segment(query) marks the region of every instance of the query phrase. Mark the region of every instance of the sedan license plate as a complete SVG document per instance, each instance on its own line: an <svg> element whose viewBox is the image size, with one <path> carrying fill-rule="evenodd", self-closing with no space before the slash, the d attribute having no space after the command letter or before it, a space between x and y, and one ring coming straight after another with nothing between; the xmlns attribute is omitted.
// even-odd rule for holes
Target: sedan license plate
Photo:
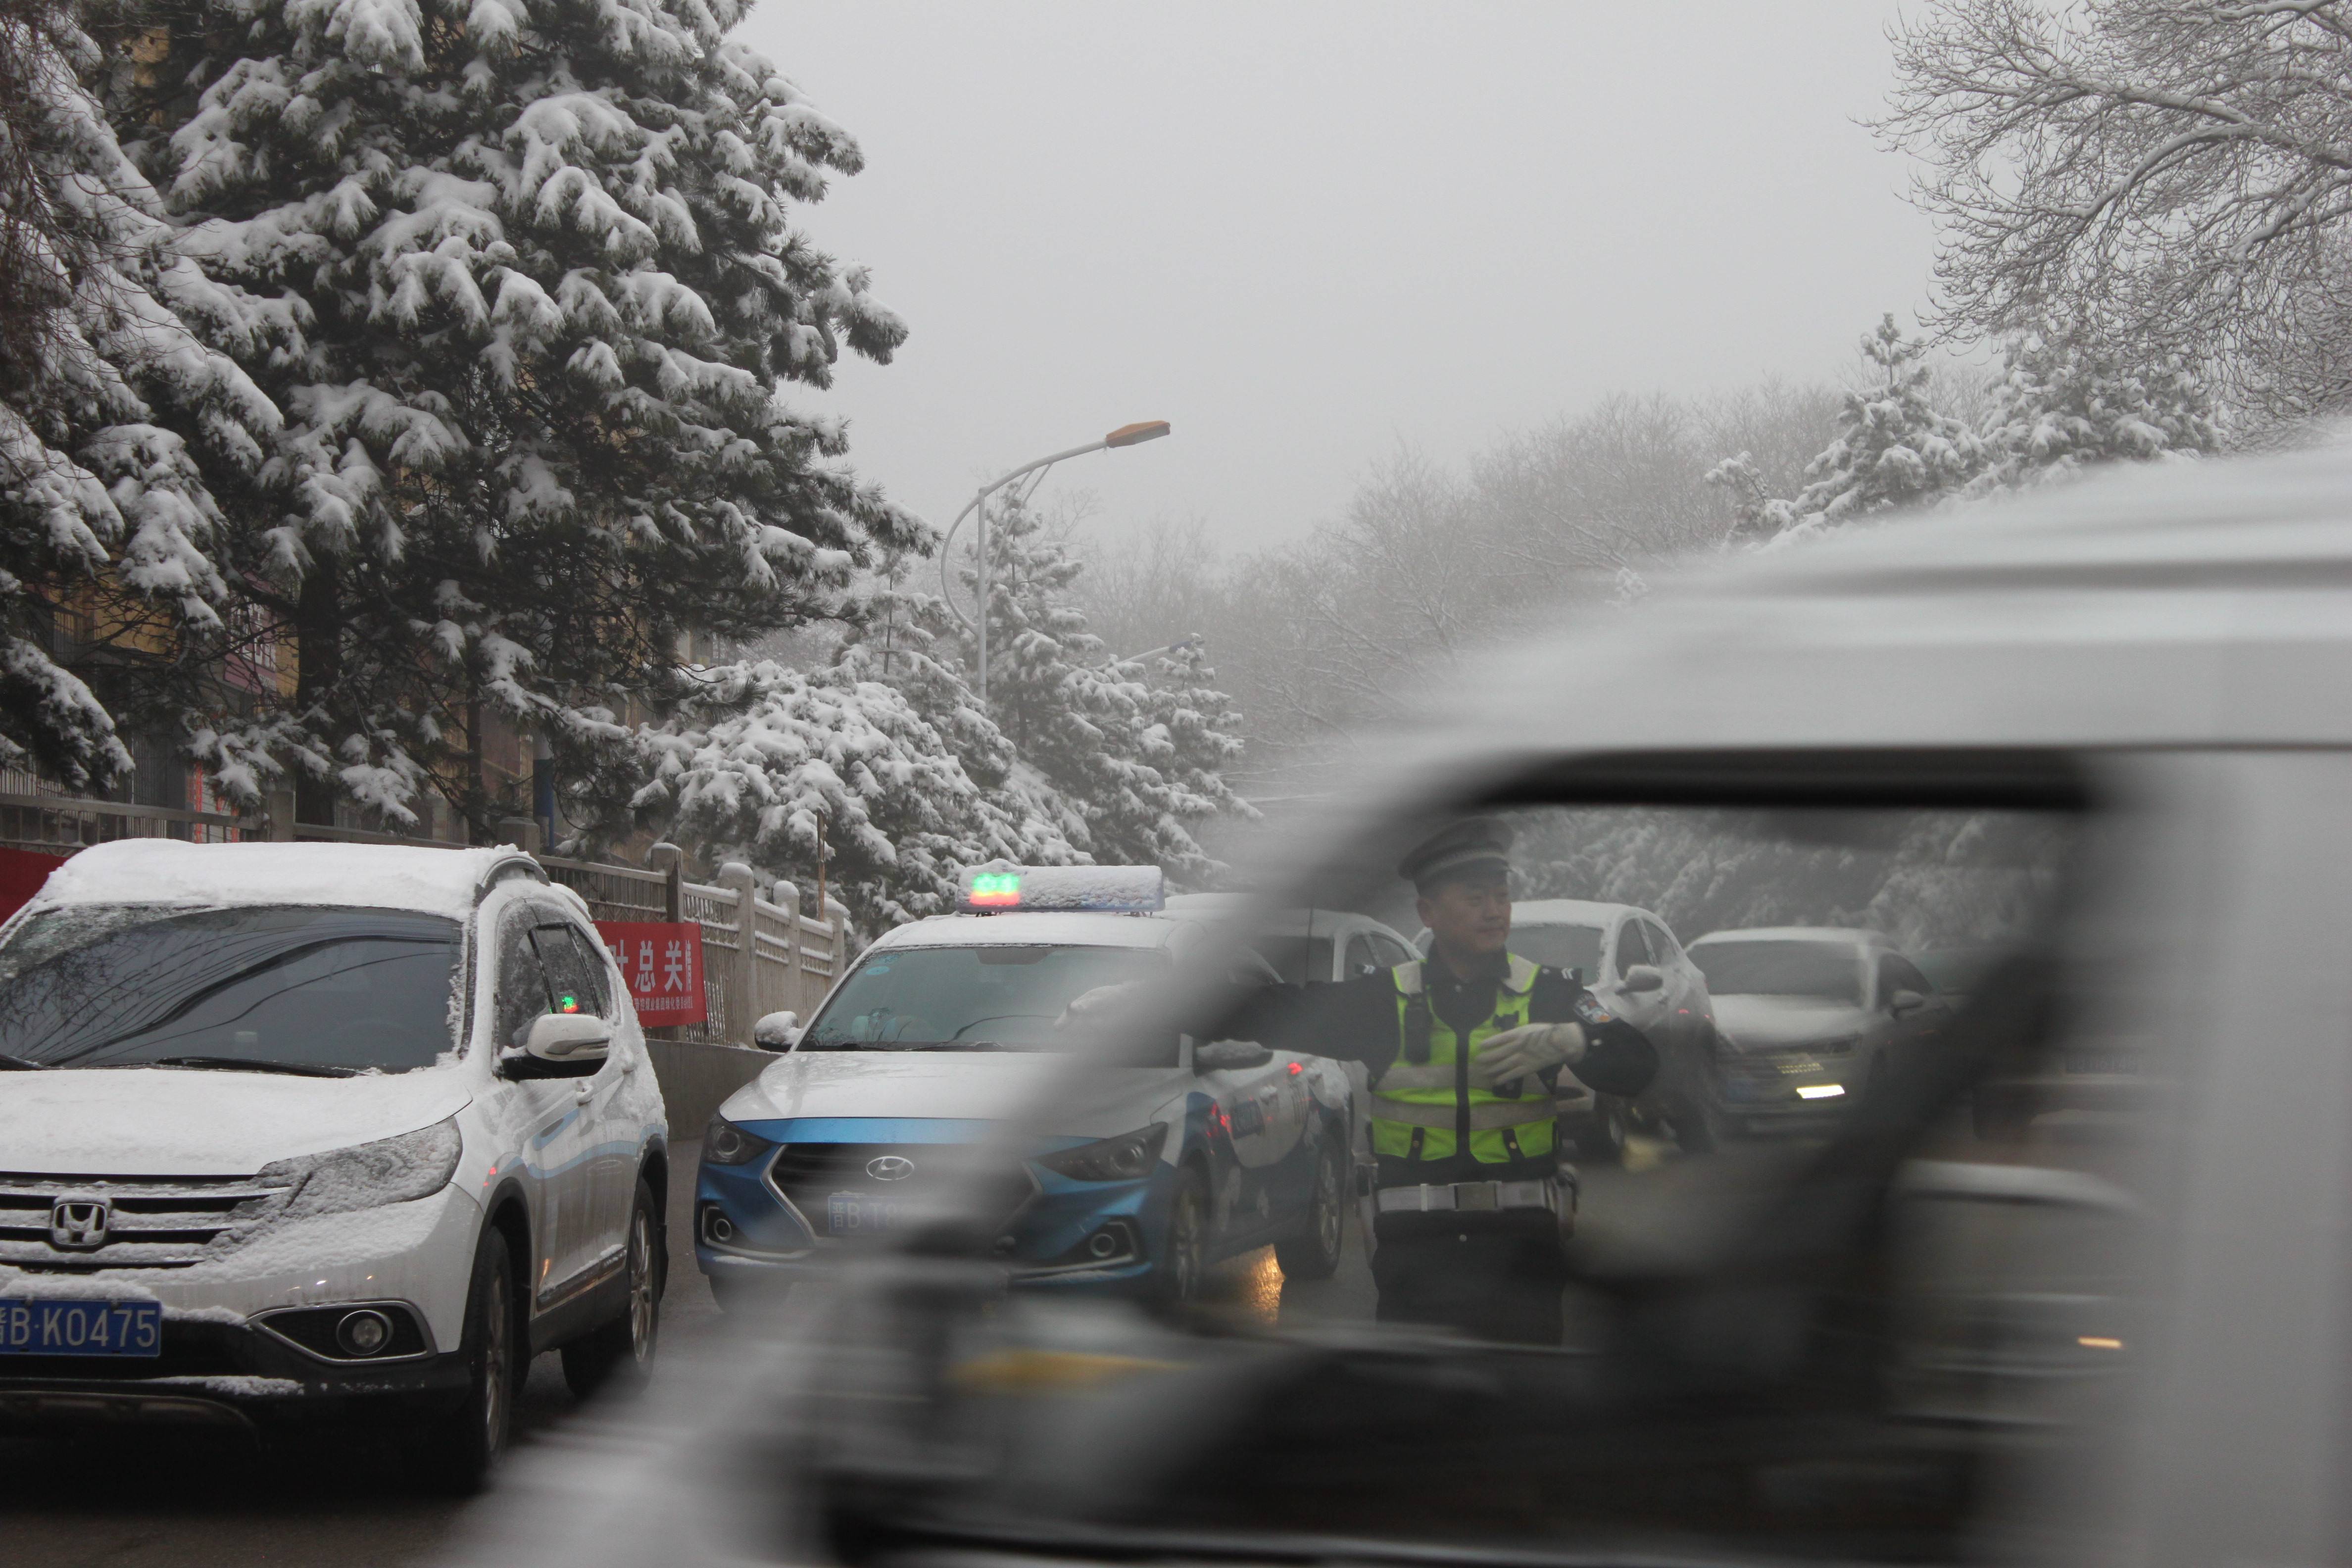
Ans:
<svg viewBox="0 0 2352 1568"><path fill-rule="evenodd" d="M161 1349L162 1305L157 1302L49 1300L16 1300L0 1299L0 1354L92 1356L157 1357Z"/></svg>
<svg viewBox="0 0 2352 1568"><path fill-rule="evenodd" d="M827 1223L829 1233L835 1237L886 1235L897 1228L903 1205L897 1197L858 1192L837 1192L829 1196L827 1204Z"/></svg>

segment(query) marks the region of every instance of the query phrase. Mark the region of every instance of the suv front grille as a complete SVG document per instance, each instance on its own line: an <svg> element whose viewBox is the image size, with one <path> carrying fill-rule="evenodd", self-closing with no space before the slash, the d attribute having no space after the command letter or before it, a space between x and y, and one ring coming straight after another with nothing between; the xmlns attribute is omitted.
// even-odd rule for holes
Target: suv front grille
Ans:
<svg viewBox="0 0 2352 1568"><path fill-rule="evenodd" d="M0 1264L32 1271L77 1272L118 1268L186 1267L244 1238L276 1216L293 1190L289 1185L264 1185L252 1177L144 1177L60 1175L0 1173ZM52 1242L52 1217L59 1200L100 1199L107 1205L106 1241L98 1247L59 1247Z"/></svg>

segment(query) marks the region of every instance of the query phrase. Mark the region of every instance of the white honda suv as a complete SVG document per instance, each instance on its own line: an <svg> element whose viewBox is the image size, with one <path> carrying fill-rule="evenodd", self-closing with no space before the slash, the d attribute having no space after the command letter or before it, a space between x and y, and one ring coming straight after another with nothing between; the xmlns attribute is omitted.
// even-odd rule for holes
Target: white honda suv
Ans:
<svg viewBox="0 0 2352 1568"><path fill-rule="evenodd" d="M263 1429L333 1419L397 1424L425 1472L461 1488L476 1483L499 1451L530 1356L557 1348L574 1390L645 1378L656 1343L668 1171L664 1109L628 995L580 899L516 851L295 844L196 845L144 840L100 845L73 857L0 931L0 1424L155 1420Z"/></svg>

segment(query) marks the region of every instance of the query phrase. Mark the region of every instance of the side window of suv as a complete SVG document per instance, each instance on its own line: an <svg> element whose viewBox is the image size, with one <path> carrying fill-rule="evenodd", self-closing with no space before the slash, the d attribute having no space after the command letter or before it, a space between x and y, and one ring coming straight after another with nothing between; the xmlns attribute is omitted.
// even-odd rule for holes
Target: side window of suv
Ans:
<svg viewBox="0 0 2352 1568"><path fill-rule="evenodd" d="M505 1050L520 1045L520 1036L533 1019L551 1011L551 1005L549 978L534 942L532 928L536 912L526 908L510 909L500 928L495 1000L496 1049Z"/></svg>
<svg viewBox="0 0 2352 1568"><path fill-rule="evenodd" d="M602 962L575 927L567 922L541 922L533 931L534 942L551 988L555 1010L586 1012L609 1018L612 1011Z"/></svg>
<svg viewBox="0 0 2352 1568"><path fill-rule="evenodd" d="M1908 960L1897 954L1888 953L1882 956L1878 991L1878 1005L1882 1007L1890 1006L1895 992L1906 990L1915 992L1923 997L1933 998L1936 994L1935 988Z"/></svg>
<svg viewBox="0 0 2352 1568"><path fill-rule="evenodd" d="M1343 979L1352 979L1369 973L1380 966L1368 938L1360 933L1349 938L1345 947Z"/></svg>
<svg viewBox="0 0 2352 1568"><path fill-rule="evenodd" d="M1654 961L1663 964L1675 963L1681 956L1679 946L1672 935L1661 923L1644 921L1645 934L1654 955Z"/></svg>
<svg viewBox="0 0 2352 1568"><path fill-rule="evenodd" d="M1377 931L1371 938L1381 968L1392 968L1416 960L1420 955L1409 948Z"/></svg>
<svg viewBox="0 0 2352 1568"><path fill-rule="evenodd" d="M1621 977L1636 965L1651 964L1654 962L1643 935L1642 921L1629 920L1622 929L1617 944L1616 971Z"/></svg>

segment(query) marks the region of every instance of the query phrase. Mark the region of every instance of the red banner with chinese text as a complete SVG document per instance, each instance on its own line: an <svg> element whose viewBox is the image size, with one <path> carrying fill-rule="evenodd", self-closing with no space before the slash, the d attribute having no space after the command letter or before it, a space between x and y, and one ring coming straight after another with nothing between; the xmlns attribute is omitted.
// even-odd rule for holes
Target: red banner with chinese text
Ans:
<svg viewBox="0 0 2352 1568"><path fill-rule="evenodd" d="M51 871L64 863L65 858L14 849L0 849L0 919L5 919L27 901L38 891Z"/></svg>
<svg viewBox="0 0 2352 1568"><path fill-rule="evenodd" d="M597 922L597 929L619 967L641 1023L648 1026L695 1024L707 1021L701 927L698 922Z"/></svg>

